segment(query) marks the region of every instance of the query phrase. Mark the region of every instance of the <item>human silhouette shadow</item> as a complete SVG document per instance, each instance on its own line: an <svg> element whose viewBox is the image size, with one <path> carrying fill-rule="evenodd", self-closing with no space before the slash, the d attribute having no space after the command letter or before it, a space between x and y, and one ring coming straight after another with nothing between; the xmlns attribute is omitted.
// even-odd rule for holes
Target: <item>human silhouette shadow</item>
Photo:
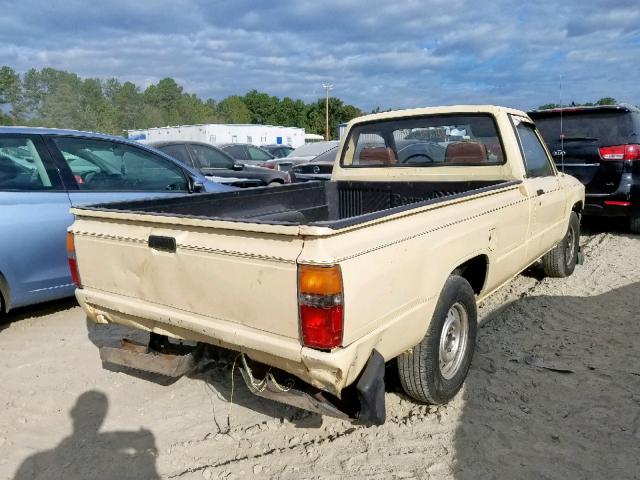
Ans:
<svg viewBox="0 0 640 480"><path fill-rule="evenodd" d="M88 391L81 395L70 412L73 423L73 431L71 435L60 442L54 449L37 453L27 458L22 464L15 475L14 480L63 480L106 480L125 479L148 480L161 478L156 471L155 460L157 452L153 435L149 430L100 432L100 428L107 414L108 402L106 395L98 391Z"/></svg>

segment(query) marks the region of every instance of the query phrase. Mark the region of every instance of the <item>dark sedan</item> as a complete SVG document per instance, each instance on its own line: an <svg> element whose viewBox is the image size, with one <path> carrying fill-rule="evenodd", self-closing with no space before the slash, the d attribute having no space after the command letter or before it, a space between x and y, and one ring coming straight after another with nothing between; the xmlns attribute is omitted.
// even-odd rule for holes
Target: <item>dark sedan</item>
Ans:
<svg viewBox="0 0 640 480"><path fill-rule="evenodd" d="M281 172L237 162L229 155L220 149L205 143L185 141L168 141L164 142L153 142L149 144L185 164L197 168L208 178L218 182L239 187L276 186L291 182L290 176L285 172Z"/></svg>
<svg viewBox="0 0 640 480"><path fill-rule="evenodd" d="M330 180L336 156L338 152L338 146L335 146L319 155L309 162L296 165L292 169L294 176L296 182L301 182L317 180Z"/></svg>
<svg viewBox="0 0 640 480"><path fill-rule="evenodd" d="M330 150L335 148L339 145L339 141L324 141L322 142L308 143L296 149L287 156L283 158L270 160L262 164L263 167L283 171L290 171L294 166L312 161L320 155Z"/></svg>
<svg viewBox="0 0 640 480"><path fill-rule="evenodd" d="M260 166L265 162L274 159L273 155L267 151L261 148L251 144L241 143L233 143L229 144L217 144L218 149L219 148L239 162L247 165Z"/></svg>

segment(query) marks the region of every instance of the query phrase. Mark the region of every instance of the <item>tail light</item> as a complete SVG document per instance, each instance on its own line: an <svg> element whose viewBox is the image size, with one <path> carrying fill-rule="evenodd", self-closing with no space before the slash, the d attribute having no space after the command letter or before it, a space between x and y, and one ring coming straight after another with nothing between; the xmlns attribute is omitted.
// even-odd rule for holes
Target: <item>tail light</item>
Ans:
<svg viewBox="0 0 640 480"><path fill-rule="evenodd" d="M320 349L331 349L341 345L343 334L343 290L341 270L338 265L324 266L300 265L298 269L298 296L300 327L303 345L309 347Z"/></svg>
<svg viewBox="0 0 640 480"><path fill-rule="evenodd" d="M275 169L276 168L274 163L271 163L267 162L262 164L262 167L271 169Z"/></svg>
<svg viewBox="0 0 640 480"><path fill-rule="evenodd" d="M75 249L74 236L72 232L67 232L66 244L69 266L72 278L77 288L83 288L80 280L77 262Z"/></svg>
<svg viewBox="0 0 640 480"><path fill-rule="evenodd" d="M600 157L604 160L640 160L640 145L636 144L627 144L629 145L608 146L599 148Z"/></svg>

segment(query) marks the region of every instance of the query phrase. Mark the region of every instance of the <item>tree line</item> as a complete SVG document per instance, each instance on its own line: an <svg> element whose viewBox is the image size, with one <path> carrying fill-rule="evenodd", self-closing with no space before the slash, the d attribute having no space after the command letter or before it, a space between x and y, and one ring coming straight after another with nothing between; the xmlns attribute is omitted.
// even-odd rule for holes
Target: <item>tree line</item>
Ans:
<svg viewBox="0 0 640 480"><path fill-rule="evenodd" d="M232 123L265 124L302 127L309 133L325 134L325 99L319 99L315 102L309 103L287 97L279 98L253 89L244 95L233 95L218 101L211 99L204 100L194 93L187 93L173 78L165 78L143 89L129 81L123 82L117 79L83 78L74 73L51 68L31 69L21 75L8 66L2 66L0 70L0 125L21 125L84 130L123 135L126 130L175 125L213 123ZM330 134L335 137L339 125L363 114L360 109L337 98L329 98Z"/></svg>

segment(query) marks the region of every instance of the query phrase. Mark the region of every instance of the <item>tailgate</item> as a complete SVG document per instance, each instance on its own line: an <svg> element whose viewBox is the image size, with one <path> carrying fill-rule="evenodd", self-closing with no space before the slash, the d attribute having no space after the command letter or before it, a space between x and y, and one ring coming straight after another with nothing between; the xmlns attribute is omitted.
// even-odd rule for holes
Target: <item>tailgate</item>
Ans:
<svg viewBox="0 0 640 480"><path fill-rule="evenodd" d="M302 249L302 239L296 235L257 232L134 221L119 221L80 216L70 229L74 234L80 278L84 288L116 294L213 318L239 324L255 329L290 338L298 339L297 280L296 260Z"/></svg>

